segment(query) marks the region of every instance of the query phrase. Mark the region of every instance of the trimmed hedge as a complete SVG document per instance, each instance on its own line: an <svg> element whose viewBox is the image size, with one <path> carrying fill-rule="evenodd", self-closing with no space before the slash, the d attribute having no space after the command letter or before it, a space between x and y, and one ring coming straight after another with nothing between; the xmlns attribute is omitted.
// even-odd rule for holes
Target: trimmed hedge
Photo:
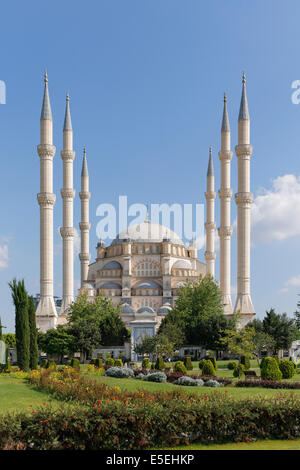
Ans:
<svg viewBox="0 0 300 470"><path fill-rule="evenodd" d="M174 371L176 372L180 372L181 374L185 374L187 373L187 369L183 362L181 361L177 361L174 366Z"/></svg>
<svg viewBox="0 0 300 470"><path fill-rule="evenodd" d="M263 359L261 363L261 377L264 379L277 381L282 379L282 374L279 368L278 362L277 362L276 358L272 357L267 357Z"/></svg>
<svg viewBox="0 0 300 470"><path fill-rule="evenodd" d="M216 373L216 371L211 360L204 360L202 368L202 374L205 375L215 375Z"/></svg>
<svg viewBox="0 0 300 470"><path fill-rule="evenodd" d="M191 356L188 356L188 355L184 357L184 365L187 370L193 370L193 364L192 366Z"/></svg>
<svg viewBox="0 0 300 470"><path fill-rule="evenodd" d="M134 377L134 373L132 369L131 368L115 367L110 367L106 372L106 376L118 378L125 378Z"/></svg>
<svg viewBox="0 0 300 470"><path fill-rule="evenodd" d="M281 359L279 362L279 368L282 374L282 378L284 379L288 379L293 377L295 373L295 368L293 364L290 360L285 359Z"/></svg>
<svg viewBox="0 0 300 470"><path fill-rule="evenodd" d="M244 370L249 370L250 368L250 361L248 357L246 356L241 356L240 361L241 364L244 365Z"/></svg>
<svg viewBox="0 0 300 470"><path fill-rule="evenodd" d="M115 367L123 367L123 363L121 359L117 358L119 359L115 359L114 364Z"/></svg>
<svg viewBox="0 0 300 470"><path fill-rule="evenodd" d="M259 387L275 389L300 389L300 382L292 382L294 381L286 382L279 381L265 380L242 380L244 381L240 381L236 382L235 386L238 387Z"/></svg>
<svg viewBox="0 0 300 470"><path fill-rule="evenodd" d="M142 363L142 369L150 369L151 365L150 360L147 356L146 358L143 358Z"/></svg>
<svg viewBox="0 0 300 470"><path fill-rule="evenodd" d="M234 370L236 363L232 361L230 362L228 362L227 368L230 370Z"/></svg>
<svg viewBox="0 0 300 470"><path fill-rule="evenodd" d="M78 359L74 358L73 359L72 357L70 366L75 369L78 370L80 370L80 364Z"/></svg>
<svg viewBox="0 0 300 470"><path fill-rule="evenodd" d="M164 370L165 368L165 364L162 357L158 357L155 364L155 369L158 370Z"/></svg>

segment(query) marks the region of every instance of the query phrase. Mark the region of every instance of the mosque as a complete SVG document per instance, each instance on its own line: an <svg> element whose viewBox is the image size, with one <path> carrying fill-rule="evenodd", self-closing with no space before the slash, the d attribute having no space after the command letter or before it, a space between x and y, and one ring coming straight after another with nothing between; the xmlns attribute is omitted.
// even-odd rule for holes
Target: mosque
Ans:
<svg viewBox="0 0 300 470"><path fill-rule="evenodd" d="M81 266L81 286L78 293L87 292L90 302L102 293L116 304L121 304L123 322L131 331L132 343L144 335L153 335L162 320L176 302L178 290L188 278L192 283L202 275L210 274L215 278L215 260L216 256L214 244L216 227L215 218L215 182L212 153L210 148L207 176L206 207L206 239L205 264L197 259L197 250L194 240L186 246L178 235L167 227L151 222L148 215L143 223L129 227L118 235L108 247L99 239L95 261L90 264L89 233L90 229L89 214L89 178L86 152L84 148L81 178L81 220L79 224L81 235L81 251L79 255ZM40 208L40 294L36 312L37 326L42 332L66 322L69 306L74 300L74 269L73 246L74 239L73 204L75 193L73 186L73 162L75 155L73 148L73 134L70 110L69 95L67 95L63 134L63 148L61 152L63 171L63 187L61 191L63 210L63 222L60 230L62 241L63 294L59 313L56 308L53 295L53 213L56 197L53 193L53 160L56 150L53 144L53 125L48 86L48 78L45 72L44 94L40 122L40 143L37 148L40 159L40 192L37 197ZM238 164L238 190L234 197L237 208L237 295L233 309L231 297L231 239L232 231L230 215L232 194L230 178L230 169L232 157L230 138L230 127L225 94L221 132L221 146L219 154L221 169L221 179L218 194L220 201L220 222L218 230L220 241L220 265L219 282L226 316L240 311L242 326L252 320L255 314L250 292L250 211L252 200L250 189L250 159L252 152L250 141L250 120L246 92L245 76L243 73L241 102L238 120L238 143L235 148Z"/></svg>

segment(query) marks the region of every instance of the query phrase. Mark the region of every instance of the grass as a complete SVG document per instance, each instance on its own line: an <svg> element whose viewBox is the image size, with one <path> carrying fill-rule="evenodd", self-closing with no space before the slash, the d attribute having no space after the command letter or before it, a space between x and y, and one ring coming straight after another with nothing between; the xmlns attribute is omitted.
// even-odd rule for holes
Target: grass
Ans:
<svg viewBox="0 0 300 470"><path fill-rule="evenodd" d="M237 451L244 450L248 451L253 450L293 450L300 450L300 440L299 439L295 440L269 440L253 442L246 443L246 442L237 443L217 444L211 444L207 445L203 444L193 444L189 446L180 446L172 448L166 448L163 450L183 450L187 451L192 450L199 450L203 451L216 450L239 450Z"/></svg>
<svg viewBox="0 0 300 470"><path fill-rule="evenodd" d="M7 412L26 411L30 412L35 408L42 405L45 403L53 405L55 407L59 407L62 403L52 398L46 393L35 389L26 383L24 379L20 378L12 377L7 374L0 375L0 415Z"/></svg>

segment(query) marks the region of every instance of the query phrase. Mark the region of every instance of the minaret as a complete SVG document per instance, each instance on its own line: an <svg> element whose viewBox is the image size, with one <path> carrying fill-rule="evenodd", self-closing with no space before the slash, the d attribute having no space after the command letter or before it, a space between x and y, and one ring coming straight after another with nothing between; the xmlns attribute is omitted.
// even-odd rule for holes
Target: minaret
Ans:
<svg viewBox="0 0 300 470"><path fill-rule="evenodd" d="M79 257L81 264L81 289L87 280L88 274L88 268L91 255L90 256L89 249L89 232L90 228L89 217L89 201L90 197L89 186L89 179L87 163L86 154L86 150L84 147L84 153L81 176L81 191L79 194L81 201L81 221L79 225L81 232L81 254L80 252Z"/></svg>
<svg viewBox="0 0 300 470"><path fill-rule="evenodd" d="M63 161L63 189L61 189L61 194L63 202L63 225L60 229L60 231L63 243L63 298L61 306L60 313L63 314L67 312L70 305L74 299L74 250L73 246L74 240L73 215L73 200L75 196L75 191L73 188L73 161L76 153L73 150L73 134L69 103L69 94L67 94L66 101L66 107L63 131L63 149L61 153L61 157Z"/></svg>
<svg viewBox="0 0 300 470"><path fill-rule="evenodd" d="M250 159L252 152L252 147L250 144L250 120L246 93L245 76L243 72L243 84L241 101L238 122L238 145L234 148L238 159L238 191L235 195L235 199L237 206L237 234L238 256L237 260L238 264L237 275L237 297L234 312L240 312L244 318L242 318L242 325L252 319L253 315L255 314L250 294L250 210L253 196L250 190ZM243 316L248 314L248 318Z"/></svg>
<svg viewBox="0 0 300 470"><path fill-rule="evenodd" d="M230 289L231 283L231 242L232 228L230 224L230 211L232 192L230 185L230 168L232 156L232 153L230 149L230 127L227 109L227 103L226 94L224 94L224 105L221 132L221 150L219 153L219 157L221 164L221 186L218 192L220 200L220 226L218 229L218 234L220 238L220 288L222 295L222 301L224 305L224 314L232 314L232 306Z"/></svg>
<svg viewBox="0 0 300 470"><path fill-rule="evenodd" d="M205 193L206 203L206 221L205 225L206 233L206 249L205 253L206 265L206 274L210 274L214 279L215 275L215 261L216 255L214 249L214 238L216 226L214 219L214 215L215 203L216 194L214 190L214 172L212 156L212 147L210 147L209 152L209 161L207 173L207 192Z"/></svg>
<svg viewBox="0 0 300 470"><path fill-rule="evenodd" d="M53 193L53 159L56 149L53 145L53 123L49 96L47 71L45 72L44 79L45 84L43 102L40 121L40 144L37 148L38 154L40 158L40 192L37 197L40 208L40 300L36 310L37 326L41 331L45 331L56 326L57 314L53 296L53 208L55 203L56 197Z"/></svg>

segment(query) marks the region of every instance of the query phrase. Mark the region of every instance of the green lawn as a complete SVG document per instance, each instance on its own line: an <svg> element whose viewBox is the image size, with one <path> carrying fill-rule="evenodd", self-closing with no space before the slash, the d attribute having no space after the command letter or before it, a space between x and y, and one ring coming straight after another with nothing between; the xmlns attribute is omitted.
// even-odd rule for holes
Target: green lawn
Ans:
<svg viewBox="0 0 300 470"><path fill-rule="evenodd" d="M47 393L36 390L26 383L24 379L12 377L8 375L0 376L0 414L3 413L17 411L26 411L31 412L37 407L43 405L43 403L51 404L55 407L59 407L62 403L50 397Z"/></svg>
<svg viewBox="0 0 300 470"><path fill-rule="evenodd" d="M300 450L300 440L298 439L296 440L269 440L253 442L245 443L247 442L238 443L216 444L204 445L206 444L193 444L189 446L180 446L172 448L166 448L163 450L186 450L184 451L194 450L256 450Z"/></svg>

